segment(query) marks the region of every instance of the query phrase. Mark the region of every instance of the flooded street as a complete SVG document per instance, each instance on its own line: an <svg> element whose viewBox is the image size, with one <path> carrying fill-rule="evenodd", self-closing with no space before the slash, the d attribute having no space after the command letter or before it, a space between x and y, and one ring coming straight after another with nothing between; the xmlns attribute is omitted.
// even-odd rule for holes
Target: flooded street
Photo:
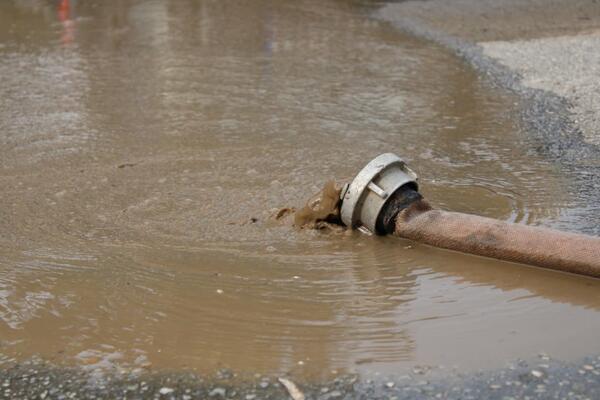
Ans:
<svg viewBox="0 0 600 400"><path fill-rule="evenodd" d="M396 152L419 174L422 193L437 207L517 222L576 231L586 228L600 207L580 202L557 164L537 154L535 146L519 126L519 99L491 86L452 53L437 45L400 33L386 23L369 18L370 9L345 1L99 1L14 0L0 2L0 352L2 364L38 356L55 364L100 369L191 370L208 374L225 367L243 374L288 372L305 377L328 377L336 372L393 371L402 366L443 365L472 369L502 366L508 361L544 353L566 360L600 352L600 281L444 251L390 237L369 237L353 232L342 234L294 229L269 218L278 207L300 206L329 179L346 182L378 153Z"/></svg>

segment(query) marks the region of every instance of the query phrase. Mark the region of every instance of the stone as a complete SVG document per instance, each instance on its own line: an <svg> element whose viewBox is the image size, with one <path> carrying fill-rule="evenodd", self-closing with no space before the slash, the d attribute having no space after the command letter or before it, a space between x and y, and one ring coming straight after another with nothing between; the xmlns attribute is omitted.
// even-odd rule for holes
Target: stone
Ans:
<svg viewBox="0 0 600 400"><path fill-rule="evenodd" d="M225 397L226 393L226 389L222 388L218 387L220 388L215 388L209 392L209 397L217 397L215 396Z"/></svg>
<svg viewBox="0 0 600 400"><path fill-rule="evenodd" d="M159 391L160 394L162 395L166 395L170 394L174 392L174 389L166 387L162 387Z"/></svg>

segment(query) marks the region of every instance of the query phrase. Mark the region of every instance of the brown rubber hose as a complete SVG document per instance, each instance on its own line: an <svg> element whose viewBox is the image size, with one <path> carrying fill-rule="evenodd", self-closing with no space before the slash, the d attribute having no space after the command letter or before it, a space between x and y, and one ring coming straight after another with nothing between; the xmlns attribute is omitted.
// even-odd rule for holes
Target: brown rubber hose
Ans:
<svg viewBox="0 0 600 400"><path fill-rule="evenodd" d="M505 222L478 216L432 209L423 199L414 202L399 213L396 219L394 235L442 248L508 261L533 265L556 270L600 278L600 237L595 237L543 228Z"/></svg>

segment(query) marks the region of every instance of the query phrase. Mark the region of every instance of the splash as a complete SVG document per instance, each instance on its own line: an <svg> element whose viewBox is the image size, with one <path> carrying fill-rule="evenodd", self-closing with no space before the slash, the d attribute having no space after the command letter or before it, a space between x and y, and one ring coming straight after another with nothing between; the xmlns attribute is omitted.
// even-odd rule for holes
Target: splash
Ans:
<svg viewBox="0 0 600 400"><path fill-rule="evenodd" d="M303 208L295 212L294 219L294 226L301 228L308 228L319 229L323 228L325 224L341 225L340 212L340 197L341 187L337 187L334 180L326 182L321 192L312 197Z"/></svg>

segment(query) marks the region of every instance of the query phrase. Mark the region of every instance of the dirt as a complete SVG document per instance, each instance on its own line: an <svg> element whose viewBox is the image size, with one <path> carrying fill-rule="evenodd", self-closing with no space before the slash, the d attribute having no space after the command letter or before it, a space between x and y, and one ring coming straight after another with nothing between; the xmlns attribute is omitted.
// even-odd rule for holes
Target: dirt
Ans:
<svg viewBox="0 0 600 400"><path fill-rule="evenodd" d="M341 225L340 214L340 206L341 202L340 197L341 187L336 186L335 181L327 181L320 192L308 201L304 207L295 212L294 219L294 226L301 228L315 228L321 222L329 223Z"/></svg>

